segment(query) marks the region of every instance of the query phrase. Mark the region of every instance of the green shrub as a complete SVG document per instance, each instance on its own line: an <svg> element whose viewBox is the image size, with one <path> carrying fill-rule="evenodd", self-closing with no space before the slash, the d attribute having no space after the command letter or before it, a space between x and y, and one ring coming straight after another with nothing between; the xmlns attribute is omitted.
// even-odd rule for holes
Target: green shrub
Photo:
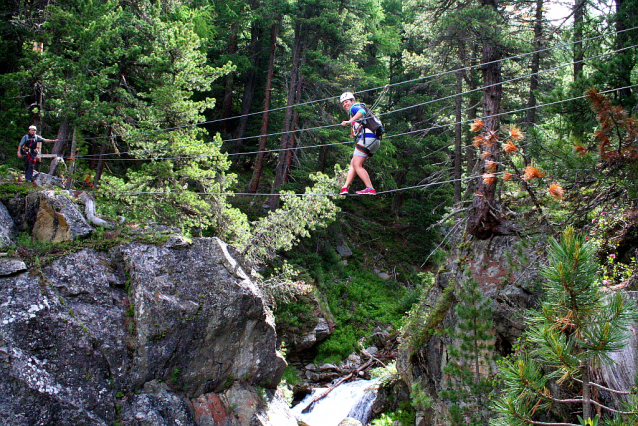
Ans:
<svg viewBox="0 0 638 426"><path fill-rule="evenodd" d="M284 381L288 384L292 386L296 385L297 384L302 380L299 376L299 372L294 366L288 365L286 368L282 377L283 382Z"/></svg>
<svg viewBox="0 0 638 426"><path fill-rule="evenodd" d="M414 412L409 410L396 410L398 411L387 413L382 413L380 417L372 421L372 426L393 426L394 422L400 421L403 426L409 426L414 425Z"/></svg>
<svg viewBox="0 0 638 426"><path fill-rule="evenodd" d="M415 289L409 290L394 281L385 280L352 264L344 269L349 275L347 279L334 279L320 288L327 300L331 311L335 317L336 323L335 330L329 338L319 345L316 362L338 361L346 357L351 353L361 349L360 342L365 346L371 344L362 340L371 334L372 330L376 325L384 328L389 325L397 329L401 326L404 315L412 300L416 300Z"/></svg>

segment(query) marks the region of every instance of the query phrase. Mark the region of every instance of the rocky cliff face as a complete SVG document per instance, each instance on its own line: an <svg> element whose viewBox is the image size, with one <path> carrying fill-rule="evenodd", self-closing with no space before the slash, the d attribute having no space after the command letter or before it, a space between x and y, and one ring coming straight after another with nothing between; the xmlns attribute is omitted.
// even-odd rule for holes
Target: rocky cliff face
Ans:
<svg viewBox="0 0 638 426"><path fill-rule="evenodd" d="M439 392L447 388L449 379L443 369L451 358L447 345L455 344L450 337L434 332L445 327L452 327L459 321L455 313L456 293L465 271L479 283L481 293L491 301L493 328L492 332L495 351L502 356L509 355L524 329L525 310L535 307L541 290L539 268L544 262L546 244L540 238L536 241L523 241L516 237L496 237L490 241L473 241L471 246L461 248L450 258L447 267L439 272L435 283L422 301L415 318L422 321L423 329L404 329L403 341L413 339L413 334L420 334L424 336L416 346L402 345L397 362L397 368L406 384L414 390L415 383L433 403L417 411L416 426L450 425L450 415L447 404L439 398ZM629 389L634 385L638 355L638 323L631 327L631 339L625 348L613 356L614 364L604 365L594 372L594 376L601 384L620 389ZM610 395L602 395L612 406L620 407L620 398ZM638 292L626 291L625 296L638 301ZM450 293L444 291L450 286L454 290Z"/></svg>
<svg viewBox="0 0 638 426"><path fill-rule="evenodd" d="M276 350L276 337L272 315L264 305L260 292L235 256L232 248L215 238L201 238L190 241L174 235L162 244L127 243L116 245L107 252L87 248L61 257L47 265L30 269L18 258L0 257L0 417L6 425L112 425L204 425L209 426L296 425L276 390L286 364ZM42 201L57 198L54 194L31 196L38 201L34 213L10 214L13 223L8 222L7 215L11 210L0 204L0 216L5 246L25 222L31 228L44 214L57 219L57 224L68 225L59 211L73 206ZM71 232L50 232L73 239L77 237Z"/></svg>

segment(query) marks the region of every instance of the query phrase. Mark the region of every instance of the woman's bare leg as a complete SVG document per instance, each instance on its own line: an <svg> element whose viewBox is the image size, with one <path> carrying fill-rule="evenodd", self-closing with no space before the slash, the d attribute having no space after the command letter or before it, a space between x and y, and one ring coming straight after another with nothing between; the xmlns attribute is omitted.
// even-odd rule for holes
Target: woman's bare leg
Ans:
<svg viewBox="0 0 638 426"><path fill-rule="evenodd" d="M367 157L353 156L351 163L351 167L348 172L348 175L350 175L350 171L354 169L354 171L360 178L364 184L368 188L373 188L369 175L365 168L364 169L363 164Z"/></svg>
<svg viewBox="0 0 638 426"><path fill-rule="evenodd" d="M349 188L349 187L353 180L356 175L356 172L354 167L353 164L355 156L353 156L347 174L346 181L344 185L344 188Z"/></svg>

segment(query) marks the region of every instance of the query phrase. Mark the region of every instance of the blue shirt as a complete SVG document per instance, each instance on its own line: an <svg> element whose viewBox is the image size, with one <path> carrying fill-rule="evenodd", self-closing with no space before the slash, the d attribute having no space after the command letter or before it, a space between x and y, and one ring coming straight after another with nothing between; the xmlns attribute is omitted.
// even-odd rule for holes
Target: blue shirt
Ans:
<svg viewBox="0 0 638 426"><path fill-rule="evenodd" d="M365 118L365 116L366 112L361 103L357 102L357 103L352 104L349 112L352 118L354 116L359 112L361 112Z"/></svg>

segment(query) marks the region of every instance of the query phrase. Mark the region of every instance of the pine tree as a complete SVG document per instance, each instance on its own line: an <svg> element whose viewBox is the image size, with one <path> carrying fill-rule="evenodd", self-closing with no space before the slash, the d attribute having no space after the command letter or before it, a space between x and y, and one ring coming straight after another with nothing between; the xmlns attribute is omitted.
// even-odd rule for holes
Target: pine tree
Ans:
<svg viewBox="0 0 638 426"><path fill-rule="evenodd" d="M622 395L627 399L631 396L624 390L611 389L596 382L592 374L594 367L611 361L610 355L623 349L627 341L630 322L635 316L635 308L625 300L621 293L605 292L598 281L594 246L575 234L571 227L564 232L560 241L552 240L548 253L549 264L542 271L545 294L539 310L530 313L523 339L522 349L503 363L499 372L504 384L503 394L494 407L500 415L492 424L512 426L523 425L572 425L579 416L582 424L596 424L598 417L593 415L593 408L602 413L605 424L636 424L638 417L635 407L618 410L592 396L598 391Z"/></svg>
<svg viewBox="0 0 638 426"><path fill-rule="evenodd" d="M140 30L147 38L143 50L136 57L137 66L128 72L129 83L136 88L136 108L130 109L131 119L135 126L125 123L122 139L127 145L128 155L142 161L126 170L126 176L108 175L104 177L102 187L117 191L108 197L130 205L127 216L135 220L152 220L162 223L169 223L195 233L214 233L228 241L240 241L247 227L245 219L227 204L225 193L235 180L235 175L227 173L230 163L220 149L220 137L208 137L206 130L194 124L203 121L203 111L214 106L214 100L207 98L202 100L193 95L195 91L206 91L213 80L233 70L230 64L220 68L214 68L206 64L206 58L201 49L202 40L196 35L193 22L197 12L184 9L174 17L163 14L158 7L149 6L144 20L135 20Z"/></svg>
<svg viewBox="0 0 638 426"><path fill-rule="evenodd" d="M451 424L455 426L468 425L486 425L488 417L489 395L493 389L492 371L493 359L489 354L493 352L492 315L491 301L481 293L477 281L470 278L460 284L461 290L458 296L459 302L456 307L455 312L459 320L454 329L447 329L446 333L459 345L452 344L448 345L449 362L443 369L448 376L447 388L438 394L441 398L451 403L449 408Z"/></svg>

